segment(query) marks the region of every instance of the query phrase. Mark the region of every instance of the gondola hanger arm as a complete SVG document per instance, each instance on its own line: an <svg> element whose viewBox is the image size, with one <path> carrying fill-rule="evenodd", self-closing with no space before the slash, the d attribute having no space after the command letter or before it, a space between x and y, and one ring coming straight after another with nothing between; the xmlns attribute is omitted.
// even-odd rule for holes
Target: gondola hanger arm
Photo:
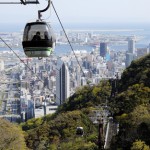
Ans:
<svg viewBox="0 0 150 150"><path fill-rule="evenodd" d="M20 0L21 2L21 4L25 5L27 4L23 1L25 0Z"/></svg>
<svg viewBox="0 0 150 150"><path fill-rule="evenodd" d="M47 11L48 10L50 6L51 0L48 0L48 4L46 8L42 10L38 10L38 19L41 20L42 20L41 17L42 17L41 13Z"/></svg>

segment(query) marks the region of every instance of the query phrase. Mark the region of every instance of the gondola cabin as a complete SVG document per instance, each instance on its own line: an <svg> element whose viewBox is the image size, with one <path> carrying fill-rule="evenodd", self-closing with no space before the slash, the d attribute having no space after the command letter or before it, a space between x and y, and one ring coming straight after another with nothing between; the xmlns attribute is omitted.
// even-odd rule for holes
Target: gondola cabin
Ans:
<svg viewBox="0 0 150 150"><path fill-rule="evenodd" d="M50 56L53 51L55 46L56 40L51 27L48 23L41 21L37 21L35 22L31 22L26 24L24 31L23 37L23 41L22 43L24 51L26 55L26 56L31 57L46 57Z"/></svg>
<svg viewBox="0 0 150 150"><path fill-rule="evenodd" d="M83 136L84 134L84 132L83 127L77 127L76 130L76 135L79 136Z"/></svg>

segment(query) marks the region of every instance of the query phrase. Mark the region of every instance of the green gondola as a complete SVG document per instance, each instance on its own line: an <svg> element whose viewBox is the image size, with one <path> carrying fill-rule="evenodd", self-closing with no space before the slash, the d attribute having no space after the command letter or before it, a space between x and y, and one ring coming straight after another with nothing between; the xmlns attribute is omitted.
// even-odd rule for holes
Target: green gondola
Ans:
<svg viewBox="0 0 150 150"><path fill-rule="evenodd" d="M23 41L22 43L24 51L26 55L26 56L31 57L49 57L52 53L55 47L56 40L54 35L52 29L48 23L41 21L37 21L35 22L27 23L25 27L23 37Z"/></svg>

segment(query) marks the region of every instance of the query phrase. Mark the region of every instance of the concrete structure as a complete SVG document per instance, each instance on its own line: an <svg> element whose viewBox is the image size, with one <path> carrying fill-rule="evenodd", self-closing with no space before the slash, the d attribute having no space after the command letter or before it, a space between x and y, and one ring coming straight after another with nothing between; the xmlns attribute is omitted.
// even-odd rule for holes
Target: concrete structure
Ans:
<svg viewBox="0 0 150 150"><path fill-rule="evenodd" d="M2 60L0 60L0 71L3 71L4 69L4 61Z"/></svg>
<svg viewBox="0 0 150 150"><path fill-rule="evenodd" d="M128 67L135 58L135 55L131 53L126 53L126 63L125 61L126 67Z"/></svg>
<svg viewBox="0 0 150 150"><path fill-rule="evenodd" d="M56 112L58 106L56 105L52 105L50 106L46 106L46 116L48 114L52 114ZM43 117L44 115L44 107L42 106L40 107L35 109L35 118Z"/></svg>
<svg viewBox="0 0 150 150"><path fill-rule="evenodd" d="M133 39L128 39L128 52L134 54L135 54L135 40Z"/></svg>
<svg viewBox="0 0 150 150"><path fill-rule="evenodd" d="M59 60L58 59L57 68L56 83L56 103L59 105L63 103L70 95L70 82L69 71L67 66L63 61Z"/></svg>
<svg viewBox="0 0 150 150"><path fill-rule="evenodd" d="M100 44L100 56L105 57L107 52L107 43L103 43L105 42L101 43Z"/></svg>

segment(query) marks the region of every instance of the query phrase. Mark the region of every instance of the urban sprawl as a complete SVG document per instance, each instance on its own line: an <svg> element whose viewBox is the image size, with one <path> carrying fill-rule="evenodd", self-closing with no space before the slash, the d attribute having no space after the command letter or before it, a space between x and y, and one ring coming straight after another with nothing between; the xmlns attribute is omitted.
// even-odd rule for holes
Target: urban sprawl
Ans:
<svg viewBox="0 0 150 150"><path fill-rule="evenodd" d="M62 104L67 98L75 93L77 88L89 84L89 86L98 84L101 80L106 79L113 79L120 77L125 68L128 67L133 60L145 55L150 52L148 44L147 47L139 48L135 47L135 42L140 41L142 37L136 36L125 36L109 34L104 34L100 30L95 31L77 30L67 30L67 34L71 43L75 45L88 45L94 47L90 52L85 49L81 50L74 49L74 51L70 51L70 53L65 54L65 53L60 56L53 54L50 57L39 60L38 58L27 58L22 50L22 33L0 33L0 35L5 41L14 51L9 50L5 50L7 46L0 40L0 110L0 116L9 120L13 122L23 122L31 118L35 117L35 118L43 116L46 114L50 114L55 112L58 106ZM64 33L62 31L56 34L57 39L55 45L60 47L68 43ZM127 45L127 50L122 49L116 50L111 48L112 45Z"/></svg>

